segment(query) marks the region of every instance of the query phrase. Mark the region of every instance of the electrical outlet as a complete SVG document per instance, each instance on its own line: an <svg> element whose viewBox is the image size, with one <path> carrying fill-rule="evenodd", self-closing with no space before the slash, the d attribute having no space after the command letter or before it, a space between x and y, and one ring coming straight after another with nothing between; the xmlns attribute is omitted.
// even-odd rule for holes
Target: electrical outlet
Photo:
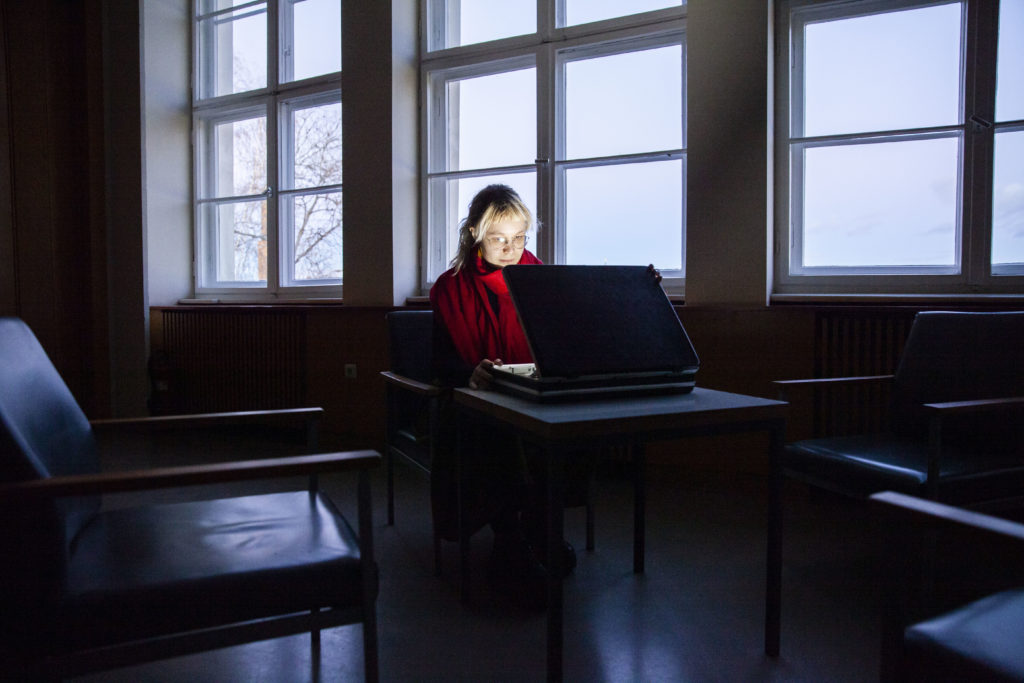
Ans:
<svg viewBox="0 0 1024 683"><path fill-rule="evenodd" d="M357 368L356 364L349 363L344 365L344 374L346 378L353 379L357 377Z"/></svg>

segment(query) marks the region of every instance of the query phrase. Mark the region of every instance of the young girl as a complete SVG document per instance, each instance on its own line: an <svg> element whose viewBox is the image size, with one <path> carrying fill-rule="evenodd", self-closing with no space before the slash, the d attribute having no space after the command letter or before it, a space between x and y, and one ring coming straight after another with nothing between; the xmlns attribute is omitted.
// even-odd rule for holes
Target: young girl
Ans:
<svg viewBox="0 0 1024 683"><path fill-rule="evenodd" d="M438 382L448 387L484 388L492 381L491 367L505 363L527 363L533 360L501 271L507 265L534 265L542 262L525 248L532 223L531 213L514 190L506 185L488 185L475 196L460 229L459 248L449 270L440 276L429 293L435 320L434 345L434 370ZM463 454L468 484L464 493L464 523L471 534L488 523L494 532L494 544L487 572L498 588L505 588L535 605L543 604L546 573L534 550L541 541L524 533L524 521L542 519L537 512L539 493L526 464L527 458L513 432L506 428L476 425L476 433L465 441L481 445L477 452ZM441 403L443 441L436 450L432 472L432 500L435 525L447 539L457 540L457 497L454 442L454 410L449 397ZM575 566L575 554L568 545L562 567Z"/></svg>
<svg viewBox="0 0 1024 683"><path fill-rule="evenodd" d="M468 215L461 225L459 247L450 269L440 276L431 290L430 297L437 324L435 367L445 385L483 388L491 381L490 369L494 364L531 362L532 358L501 271L507 265L532 265L542 263L526 247L533 216L512 188L504 185L490 185L481 190L471 202Z"/></svg>

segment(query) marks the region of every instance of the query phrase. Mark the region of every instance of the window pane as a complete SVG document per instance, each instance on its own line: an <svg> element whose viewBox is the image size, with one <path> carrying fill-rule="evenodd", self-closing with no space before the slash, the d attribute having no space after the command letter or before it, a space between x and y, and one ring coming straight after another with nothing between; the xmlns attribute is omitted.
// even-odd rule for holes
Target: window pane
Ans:
<svg viewBox="0 0 1024 683"><path fill-rule="evenodd" d="M447 19L447 25L444 31L446 38L441 45L431 45L432 49L461 46L536 32L536 0L502 0L498 3L493 0L444 0L444 14L439 19L442 23Z"/></svg>
<svg viewBox="0 0 1024 683"><path fill-rule="evenodd" d="M565 0L566 25L574 25L618 17L670 7L677 7L682 5L681 0Z"/></svg>
<svg viewBox="0 0 1024 683"><path fill-rule="evenodd" d="M214 160L213 196L217 197L262 194L267 189L266 162L266 117L257 117L248 119L215 124L211 151Z"/></svg>
<svg viewBox="0 0 1024 683"><path fill-rule="evenodd" d="M449 234L452 247L450 257L454 257L457 250L459 228L463 219L468 215L470 202L480 190L491 184L504 184L513 188L530 210L534 220L532 228L534 232L530 237L532 244L526 247L532 252L536 252L535 234L537 219L536 182L536 173L525 173L523 174L509 174L460 179L454 181L457 188L457 202L458 210L454 221L449 221Z"/></svg>
<svg viewBox="0 0 1024 683"><path fill-rule="evenodd" d="M449 107L448 171L534 163L536 154L536 70L531 68L457 81L449 82L447 94Z"/></svg>
<svg viewBox="0 0 1024 683"><path fill-rule="evenodd" d="M286 107L290 120L293 159L284 161L291 174L283 180L286 188L306 188L338 184L342 183L342 137L341 102L298 108Z"/></svg>
<svg viewBox="0 0 1024 683"><path fill-rule="evenodd" d="M682 148L682 76L681 45L672 46L566 63L566 158L572 159L631 153Z"/></svg>
<svg viewBox="0 0 1024 683"><path fill-rule="evenodd" d="M201 98L214 97L266 87L267 83L267 16L265 4L254 8L250 7L204 19L198 24L200 61L199 89Z"/></svg>
<svg viewBox="0 0 1024 683"><path fill-rule="evenodd" d="M957 235L958 141L955 137L930 140L809 148L804 151L804 241L802 262L804 266L953 266L956 262Z"/></svg>
<svg viewBox="0 0 1024 683"><path fill-rule="evenodd" d="M997 120L1004 121L1024 119L1024 0L1001 0L1000 7L998 46L996 113Z"/></svg>
<svg viewBox="0 0 1024 683"><path fill-rule="evenodd" d="M537 213L536 174L531 172L514 174L501 174L478 177L434 180L430 185L431 215L435 217L433 224L437 230L433 242L446 244L443 254L435 255L432 252L429 279L434 280L445 270L457 251L459 230L462 220L468 215L469 205L475 195L487 185L498 183L510 186L518 193L533 215L536 231ZM527 248L536 254L536 241L534 233Z"/></svg>
<svg viewBox="0 0 1024 683"><path fill-rule="evenodd" d="M293 249L291 257L291 279L293 283L316 280L340 280L342 276L342 192L329 192L286 197L283 213L292 219Z"/></svg>
<svg viewBox="0 0 1024 683"><path fill-rule="evenodd" d="M1024 264L1024 131L998 133L995 138L992 256L993 264Z"/></svg>
<svg viewBox="0 0 1024 683"><path fill-rule="evenodd" d="M282 7L282 11L292 10L292 35L282 35L281 44L282 82L298 80L335 72L341 70L341 15L340 0L290 0Z"/></svg>
<svg viewBox="0 0 1024 683"><path fill-rule="evenodd" d="M682 162L677 160L572 169L566 170L566 263L586 265L645 265L653 263L660 271L682 270Z"/></svg>
<svg viewBox="0 0 1024 683"><path fill-rule="evenodd" d="M808 24L805 29L804 84L804 136L812 136L957 124L960 120L959 91L961 28L961 4L953 4Z"/></svg>
<svg viewBox="0 0 1024 683"><path fill-rule="evenodd" d="M266 281L267 273L267 206L265 200L256 201L213 204L206 205L203 217L206 229L207 240L205 245L207 256L211 261L208 265L213 281L205 284L210 285L229 283L262 283Z"/></svg>

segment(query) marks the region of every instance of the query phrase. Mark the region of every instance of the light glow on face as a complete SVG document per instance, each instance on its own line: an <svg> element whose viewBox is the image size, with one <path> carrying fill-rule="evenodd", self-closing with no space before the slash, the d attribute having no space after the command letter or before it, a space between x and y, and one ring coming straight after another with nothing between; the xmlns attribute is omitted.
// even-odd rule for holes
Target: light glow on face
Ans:
<svg viewBox="0 0 1024 683"><path fill-rule="evenodd" d="M480 242L481 257L489 264L499 269L509 265L516 265L521 258L525 247L527 227L526 222L521 220L508 219L493 223L486 232Z"/></svg>

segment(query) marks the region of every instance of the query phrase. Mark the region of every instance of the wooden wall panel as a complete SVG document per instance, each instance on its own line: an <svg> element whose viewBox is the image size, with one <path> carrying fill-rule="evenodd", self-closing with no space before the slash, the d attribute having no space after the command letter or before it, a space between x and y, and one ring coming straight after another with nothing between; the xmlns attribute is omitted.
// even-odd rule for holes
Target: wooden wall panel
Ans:
<svg viewBox="0 0 1024 683"><path fill-rule="evenodd" d="M104 195L105 158L93 152L103 141L102 106L101 2L95 1L50 0L43 2L12 2L3 4L3 90L4 118L0 120L6 153L1 178L5 187L0 204L4 227L0 234L5 274L0 284L4 312L22 317L31 326L88 415L102 417L108 412L107 349Z"/></svg>

